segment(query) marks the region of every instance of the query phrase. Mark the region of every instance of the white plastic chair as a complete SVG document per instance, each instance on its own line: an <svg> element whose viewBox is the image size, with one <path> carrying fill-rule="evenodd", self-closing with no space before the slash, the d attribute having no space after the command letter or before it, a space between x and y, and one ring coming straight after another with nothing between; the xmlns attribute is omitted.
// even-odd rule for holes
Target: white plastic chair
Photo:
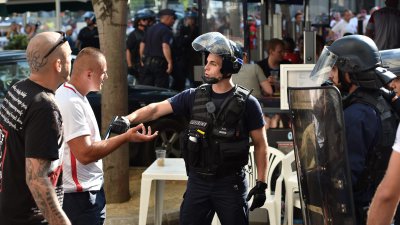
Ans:
<svg viewBox="0 0 400 225"><path fill-rule="evenodd" d="M285 184L286 189L285 200L285 215L284 222L286 225L286 220L288 225L293 225L293 207L300 208L301 208L301 204L300 200L298 182L297 175L297 171L292 169L292 164L295 160L294 150L292 150L286 155L282 161L282 171L283 177Z"/></svg>
<svg viewBox="0 0 400 225"><path fill-rule="evenodd" d="M281 173L277 179L275 187L275 191L272 191L271 188L272 175L277 167L282 161L285 155L281 151L277 149L272 147L268 147L267 154L268 161L267 180L268 187L266 191L266 200L264 204L261 208L268 210L269 220L270 224L275 225L281 225L281 210L282 190L283 174ZM249 182L255 184L257 176L254 176L254 180ZM250 207L252 203L252 198L248 203ZM256 170L255 164L253 169ZM250 190L254 185L249 187Z"/></svg>

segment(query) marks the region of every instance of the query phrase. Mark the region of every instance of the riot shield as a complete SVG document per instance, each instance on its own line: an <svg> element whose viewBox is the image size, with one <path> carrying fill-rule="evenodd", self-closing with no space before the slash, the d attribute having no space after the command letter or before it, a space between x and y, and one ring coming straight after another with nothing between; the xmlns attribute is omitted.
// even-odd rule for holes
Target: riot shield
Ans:
<svg viewBox="0 0 400 225"><path fill-rule="evenodd" d="M306 225L352 225L356 224L353 200L350 170L348 162L344 123L341 96L337 88L332 86L325 87L299 88L288 88L289 109L293 117L293 121L292 126L294 139L296 162L302 206L303 219Z"/></svg>

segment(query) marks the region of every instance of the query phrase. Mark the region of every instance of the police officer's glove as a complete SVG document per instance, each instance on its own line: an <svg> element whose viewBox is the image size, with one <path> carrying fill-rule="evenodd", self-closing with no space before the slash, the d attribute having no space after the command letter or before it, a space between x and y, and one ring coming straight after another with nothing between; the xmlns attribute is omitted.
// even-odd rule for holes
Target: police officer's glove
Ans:
<svg viewBox="0 0 400 225"><path fill-rule="evenodd" d="M128 68L128 74L132 75L136 75L137 73L137 72L135 68L136 67L131 66L129 67Z"/></svg>
<svg viewBox="0 0 400 225"><path fill-rule="evenodd" d="M381 95L390 103L395 99L393 99L396 95L396 93L394 91L386 89L387 88L381 87L380 90Z"/></svg>
<svg viewBox="0 0 400 225"><path fill-rule="evenodd" d="M111 132L116 134L120 134L124 133L130 128L130 124L129 120L125 117L121 116L117 116L117 117L113 123L111 125Z"/></svg>
<svg viewBox="0 0 400 225"><path fill-rule="evenodd" d="M266 196L265 191L267 187L267 184L261 181L257 181L255 186L250 190L246 199L246 201L249 201L253 196L253 201L251 207L250 206L250 211L252 211L256 208L263 206L266 200Z"/></svg>

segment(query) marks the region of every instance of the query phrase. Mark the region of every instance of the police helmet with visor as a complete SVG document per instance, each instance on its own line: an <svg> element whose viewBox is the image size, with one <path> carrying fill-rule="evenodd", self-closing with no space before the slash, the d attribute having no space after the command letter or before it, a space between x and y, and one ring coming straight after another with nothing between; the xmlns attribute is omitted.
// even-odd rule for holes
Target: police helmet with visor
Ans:
<svg viewBox="0 0 400 225"><path fill-rule="evenodd" d="M209 32L198 37L192 42L192 46L195 51L203 52L207 56L209 53L221 56L223 60L222 65L221 72L223 76L222 78L225 79L230 78L233 73L238 73L243 63L242 58L242 52L240 47L234 42L228 39L219 32ZM219 80L215 78L206 78L204 74L202 76L203 81L210 84L219 82Z"/></svg>
<svg viewBox="0 0 400 225"><path fill-rule="evenodd" d="M85 20L86 22L86 20L90 20L93 24L96 24L96 17L94 12L87 11L89 12L85 12L85 14L83 16Z"/></svg>
<svg viewBox="0 0 400 225"><path fill-rule="evenodd" d="M349 73L351 81L358 86L367 88L378 89L386 83L388 79L393 79L395 75L383 68L380 53L374 41L368 37L363 35L350 35L339 39L332 43L332 45L324 48L310 76L317 84L322 84L327 81L330 73L333 67L336 65L340 72L345 73Z"/></svg>

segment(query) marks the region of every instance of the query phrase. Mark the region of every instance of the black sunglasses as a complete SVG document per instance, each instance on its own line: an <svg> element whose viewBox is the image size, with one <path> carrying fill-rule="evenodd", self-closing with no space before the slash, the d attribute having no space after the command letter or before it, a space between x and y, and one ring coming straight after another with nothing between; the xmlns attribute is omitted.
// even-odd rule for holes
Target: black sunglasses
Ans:
<svg viewBox="0 0 400 225"><path fill-rule="evenodd" d="M61 36L56 45L49 50L47 54L44 54L46 55L42 58L47 58L56 48L67 41L66 34L64 32L60 31L55 31L61 35Z"/></svg>

